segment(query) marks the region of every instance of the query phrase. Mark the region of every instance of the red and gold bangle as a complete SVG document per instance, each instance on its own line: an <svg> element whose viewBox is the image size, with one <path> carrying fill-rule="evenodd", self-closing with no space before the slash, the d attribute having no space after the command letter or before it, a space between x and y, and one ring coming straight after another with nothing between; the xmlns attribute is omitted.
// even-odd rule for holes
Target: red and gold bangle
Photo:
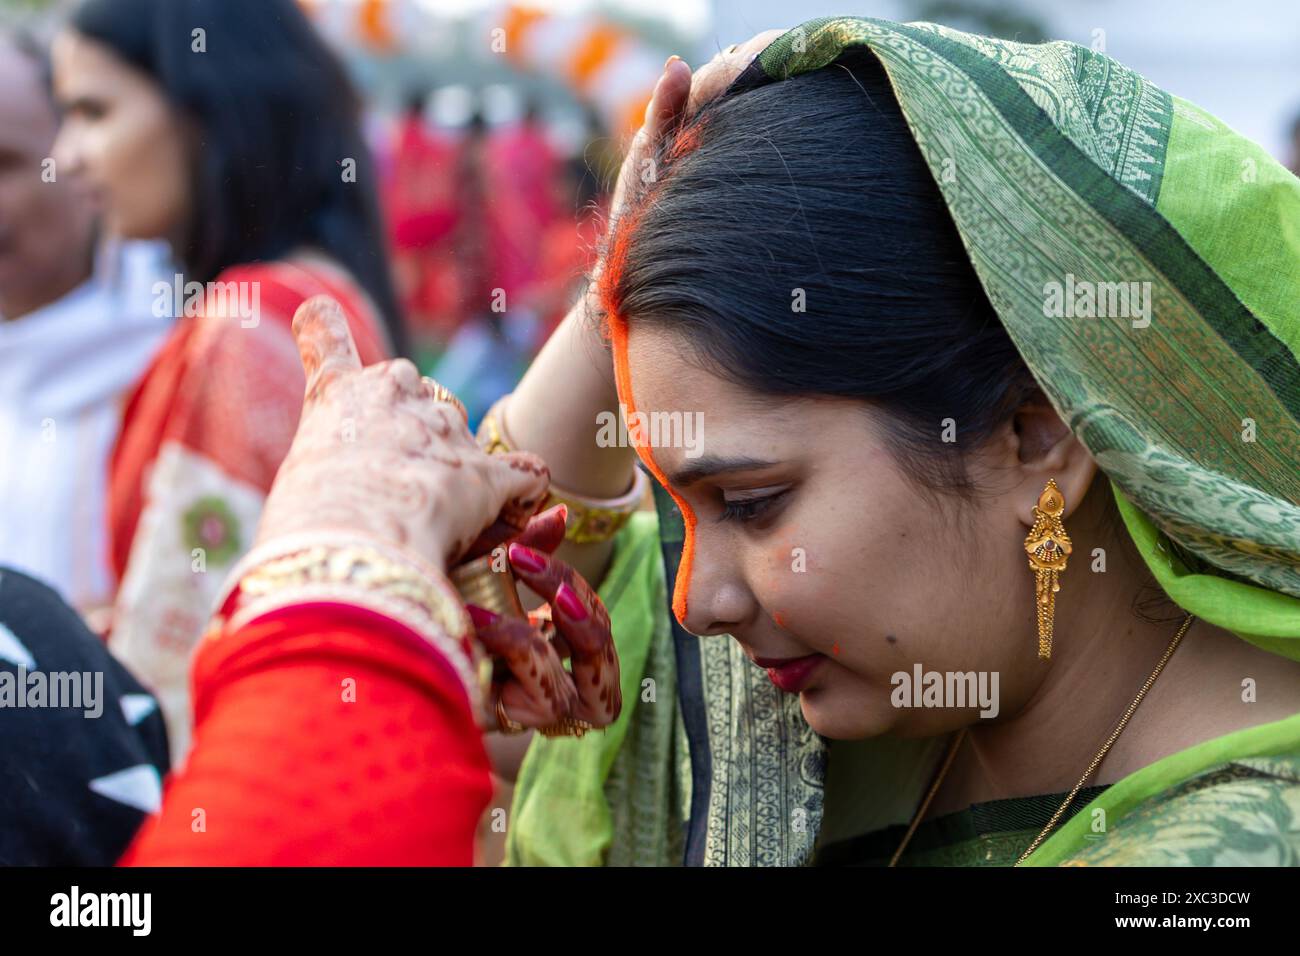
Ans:
<svg viewBox="0 0 1300 956"><path fill-rule="evenodd" d="M646 499L649 483L645 474L639 469L634 469L634 481L628 492L615 498L603 499L580 495L552 485L545 508L562 503L569 508L565 539L578 544L589 544L608 540L617 534ZM489 455L513 451L517 447L506 433L502 411L503 403L511 396L507 395L497 401L483 417L476 437L480 445Z"/></svg>
<svg viewBox="0 0 1300 956"><path fill-rule="evenodd" d="M446 577L424 561L393 546L353 534L322 532L277 538L253 550L233 571L219 599L216 624L234 631L285 607L309 604L339 604L363 608L395 621L419 637L453 668L467 691L474 714L481 714L482 692L477 643L469 639L474 629L459 596Z"/></svg>

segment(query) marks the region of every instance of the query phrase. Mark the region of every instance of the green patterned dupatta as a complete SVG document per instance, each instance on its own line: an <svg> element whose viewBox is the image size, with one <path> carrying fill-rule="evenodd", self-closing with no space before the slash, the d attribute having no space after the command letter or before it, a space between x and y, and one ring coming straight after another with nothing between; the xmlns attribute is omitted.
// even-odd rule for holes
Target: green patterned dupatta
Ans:
<svg viewBox="0 0 1300 956"><path fill-rule="evenodd" d="M1126 525L1159 583L1181 607L1270 651L1300 660L1300 333L1300 182L1255 145L1197 108L1159 89L1104 55L1065 41L1030 45L973 36L930 24L898 24L871 19L829 18L807 22L769 45L729 94L826 66L851 47L867 47L882 62L921 152L935 176L981 282L1021 354L1057 410L1109 476Z"/></svg>

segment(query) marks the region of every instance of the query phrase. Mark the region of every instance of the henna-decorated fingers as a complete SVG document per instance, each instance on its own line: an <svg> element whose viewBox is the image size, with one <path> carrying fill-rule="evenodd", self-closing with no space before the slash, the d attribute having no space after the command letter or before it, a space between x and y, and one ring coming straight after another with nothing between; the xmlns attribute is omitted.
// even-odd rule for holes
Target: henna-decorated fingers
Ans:
<svg viewBox="0 0 1300 956"><path fill-rule="evenodd" d="M524 531L515 538L514 542L538 551L552 553L564 542L568 515L568 505L559 503L533 517Z"/></svg>
<svg viewBox="0 0 1300 956"><path fill-rule="evenodd" d="M495 520L485 528L471 541L447 555L449 563L456 563L489 553L496 547L520 535L537 516L537 509L544 503L549 486L549 469L538 456L525 452L489 456L480 451L471 437L466 437L471 449L467 453L485 472L484 477L504 502Z"/></svg>
<svg viewBox="0 0 1300 956"><path fill-rule="evenodd" d="M543 459L533 453L524 451L514 451L503 454L483 456L492 469L492 474L506 503L500 518L515 527L517 531L522 531L544 502L550 483L550 471Z"/></svg>
<svg viewBox="0 0 1300 956"><path fill-rule="evenodd" d="M550 473L539 457L525 453L489 457L478 446L466 427L459 403L446 390L421 378L415 366L402 358L362 368L344 311L330 298L321 295L305 301L294 315L293 330L305 373L306 395L294 441L269 493L258 530L259 543L284 534L343 529L399 547L443 565L460 556L495 521L507 526L495 538L500 544L522 530L544 500Z"/></svg>
<svg viewBox="0 0 1300 956"><path fill-rule="evenodd" d="M571 715L600 727L610 725L621 711L620 673L607 611L591 586L567 564L516 542L508 547L508 556L518 578L550 604L558 636L562 637L570 652L573 681L578 693L578 702Z"/></svg>
<svg viewBox="0 0 1300 956"><path fill-rule="evenodd" d="M378 384L387 390L388 394L394 402L417 400L424 402L427 397L423 382L417 368L408 358L396 358L367 367L363 371L367 377L378 380Z"/></svg>
<svg viewBox="0 0 1300 956"><path fill-rule="evenodd" d="M295 313L292 328L306 375L306 397L309 402L342 373L360 371L362 365L346 319L338 303L327 296L322 295L306 300Z"/></svg>
<svg viewBox="0 0 1300 956"><path fill-rule="evenodd" d="M514 540L541 551L552 552L564 541L567 518L567 506L559 504L531 518L522 533L504 521L498 521L484 531L465 553L461 561L469 561L491 552L496 548Z"/></svg>
<svg viewBox="0 0 1300 956"><path fill-rule="evenodd" d="M501 660L512 675L500 684L484 705L494 711L486 717L486 727L496 726L495 704L498 693L509 718L527 727L545 727L574 712L578 695L554 648L529 621L497 615L471 604L468 610L475 625L478 638L491 655Z"/></svg>

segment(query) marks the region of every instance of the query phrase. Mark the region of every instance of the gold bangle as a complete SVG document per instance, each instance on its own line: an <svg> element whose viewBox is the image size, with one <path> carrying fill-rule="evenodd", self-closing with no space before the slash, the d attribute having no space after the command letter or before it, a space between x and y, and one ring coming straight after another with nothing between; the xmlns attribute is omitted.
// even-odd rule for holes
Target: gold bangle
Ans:
<svg viewBox="0 0 1300 956"><path fill-rule="evenodd" d="M588 732L595 729L594 724L567 715L562 717L555 723L538 729L540 733L549 738L564 737L570 737L581 738Z"/></svg>
<svg viewBox="0 0 1300 956"><path fill-rule="evenodd" d="M648 490L649 481L644 472L635 468L633 486L626 494L614 499L597 499L581 496L552 487L546 507L562 503L569 509L565 538L575 543L584 544L606 541L613 537L622 529L644 500Z"/></svg>
<svg viewBox="0 0 1300 956"><path fill-rule="evenodd" d="M497 400L483 416L476 434L476 440L486 454L504 454L515 450L507 440L500 420L502 415L500 411L509 394Z"/></svg>
<svg viewBox="0 0 1300 956"><path fill-rule="evenodd" d="M464 601L499 615L526 620L527 614L519 597L514 576L507 561L503 561L503 566L499 571L493 566L497 558L495 554L489 553L450 569L448 576Z"/></svg>
<svg viewBox="0 0 1300 956"><path fill-rule="evenodd" d="M615 498L603 499L576 494L552 485L545 508L564 503L568 511L568 515L565 538L577 544L587 544L606 541L615 536L640 507L648 494L649 481L644 472L634 468L634 481L628 492ZM514 451L515 447L505 430L502 408L509 395L497 400L483 417L477 435L478 444L489 454L499 454Z"/></svg>
<svg viewBox="0 0 1300 956"><path fill-rule="evenodd" d="M351 546L379 551L391 560L409 565L426 578L437 581L442 579L441 569L421 556L401 547L352 530L340 527L326 527L316 530L282 534L255 546L240 559L228 573L214 605L215 611L222 611L238 587L243 577L254 569L277 558L306 551L314 546L334 549Z"/></svg>
<svg viewBox="0 0 1300 956"><path fill-rule="evenodd" d="M499 731L504 735L517 735L523 733L526 729L522 724L510 718L505 710L501 693L498 691L496 699L495 712Z"/></svg>

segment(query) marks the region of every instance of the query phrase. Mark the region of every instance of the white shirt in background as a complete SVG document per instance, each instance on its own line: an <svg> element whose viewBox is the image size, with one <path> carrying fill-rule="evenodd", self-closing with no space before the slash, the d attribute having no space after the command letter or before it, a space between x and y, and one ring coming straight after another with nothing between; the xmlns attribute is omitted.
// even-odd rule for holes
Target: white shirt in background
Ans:
<svg viewBox="0 0 1300 956"><path fill-rule="evenodd" d="M86 609L111 601L114 587L108 559L106 498L109 457L118 434L124 403L163 341L174 319L154 317L152 284L172 274L165 247L154 243L127 243L106 251L100 258L95 276L54 303L13 321L0 321L0 563L47 582L75 607Z"/></svg>

